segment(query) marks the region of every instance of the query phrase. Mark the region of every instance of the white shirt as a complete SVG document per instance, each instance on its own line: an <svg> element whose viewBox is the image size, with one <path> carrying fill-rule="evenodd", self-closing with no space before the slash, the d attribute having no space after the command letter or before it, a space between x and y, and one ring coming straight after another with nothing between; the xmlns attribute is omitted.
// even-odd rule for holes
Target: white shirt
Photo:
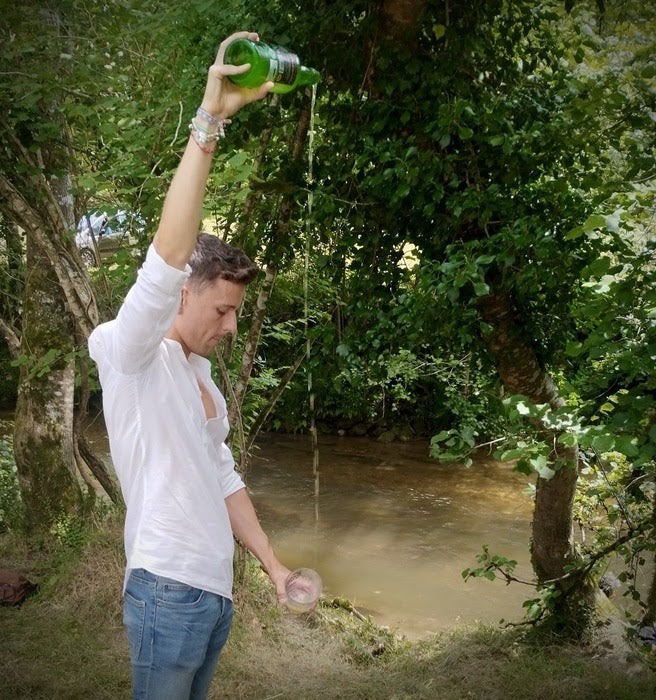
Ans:
<svg viewBox="0 0 656 700"><path fill-rule="evenodd" d="M115 320L99 325L89 337L90 356L97 362L103 393L103 404L112 457L127 508L124 538L127 561L126 580L131 569L140 568L230 598L232 594L234 541L224 499L245 486L234 468L234 460L225 442L229 429L225 400L211 378L210 361L193 353L187 358L178 342L165 338L180 305L180 291L191 269L181 271L166 264L151 245L136 282L129 292ZM198 384L198 378L209 391L216 405L217 417L207 421Z"/></svg>

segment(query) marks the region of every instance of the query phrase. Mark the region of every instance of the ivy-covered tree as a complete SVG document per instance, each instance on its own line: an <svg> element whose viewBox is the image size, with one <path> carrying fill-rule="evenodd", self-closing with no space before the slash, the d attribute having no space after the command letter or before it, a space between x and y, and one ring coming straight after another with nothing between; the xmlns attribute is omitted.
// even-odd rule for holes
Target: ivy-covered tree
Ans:
<svg viewBox="0 0 656 700"><path fill-rule="evenodd" d="M3 14L3 65L12 67L2 84L2 129L0 191L3 219L24 232L26 266L20 320L6 316L3 326L10 348L12 337L20 338L20 348L12 350L21 366L14 426L14 450L29 531L47 530L59 518L84 510L84 499L76 477L81 473L91 485L96 482L75 441L73 409L76 345L95 323L95 301L72 240L74 225L71 146L67 122L61 110L64 95L57 85L58 71L64 72L68 37L60 12L27 6L19 16ZM40 54L41 64L34 61L35 54ZM43 62L43 56L49 54L52 60ZM56 47L60 50L53 56L51 49Z"/></svg>

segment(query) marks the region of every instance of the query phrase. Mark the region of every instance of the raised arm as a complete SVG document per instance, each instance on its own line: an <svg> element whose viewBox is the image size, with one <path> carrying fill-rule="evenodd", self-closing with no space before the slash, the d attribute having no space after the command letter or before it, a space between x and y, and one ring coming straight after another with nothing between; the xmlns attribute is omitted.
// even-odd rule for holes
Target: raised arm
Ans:
<svg viewBox="0 0 656 700"><path fill-rule="evenodd" d="M153 243L159 255L170 265L183 270L194 248L199 228L206 185L215 143L210 137L210 142L205 144L192 132L166 196L161 218ZM246 32L237 32L221 42L214 64L209 69L205 93L195 123L208 135L216 134L221 128L221 124L245 105L263 97L267 94L273 83L266 83L259 88L253 89L239 87L230 81L227 76L245 72L250 65L235 66L222 63L226 47L234 39L240 37L258 40L258 34Z"/></svg>

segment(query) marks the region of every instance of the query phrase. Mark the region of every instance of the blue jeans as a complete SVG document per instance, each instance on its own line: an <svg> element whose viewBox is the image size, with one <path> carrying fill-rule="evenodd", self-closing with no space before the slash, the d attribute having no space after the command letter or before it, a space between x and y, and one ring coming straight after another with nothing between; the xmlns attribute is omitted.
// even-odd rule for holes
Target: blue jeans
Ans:
<svg viewBox="0 0 656 700"><path fill-rule="evenodd" d="M233 614L232 600L167 578L154 575L143 569L135 569L130 572L124 598L124 617L130 649L133 684L133 699L138 700L200 700L206 698L220 653L228 638Z"/></svg>

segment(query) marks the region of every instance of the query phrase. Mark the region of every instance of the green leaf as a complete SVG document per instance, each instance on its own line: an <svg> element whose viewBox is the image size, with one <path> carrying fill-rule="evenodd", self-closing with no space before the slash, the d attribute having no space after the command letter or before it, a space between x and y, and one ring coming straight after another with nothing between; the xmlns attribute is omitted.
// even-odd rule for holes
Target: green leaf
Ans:
<svg viewBox="0 0 656 700"><path fill-rule="evenodd" d="M529 462L527 458L522 458L517 461L514 467L514 471L529 476L533 475L533 471L532 467Z"/></svg>
<svg viewBox="0 0 656 700"><path fill-rule="evenodd" d="M489 265L495 261L497 257L496 255L479 255L475 261L476 265L482 265L484 266Z"/></svg>
<svg viewBox="0 0 656 700"><path fill-rule="evenodd" d="M615 448L615 439L613 435L605 434L607 435L603 435L595 436L592 441L592 447L596 450L601 453L605 453L613 451Z"/></svg>
<svg viewBox="0 0 656 700"><path fill-rule="evenodd" d="M231 167L240 168L246 163L250 161L251 156L244 151L238 151L231 157L228 159L227 164Z"/></svg>
<svg viewBox="0 0 656 700"><path fill-rule="evenodd" d="M575 447L578 443L578 440L575 434L571 432L567 432L561 434L558 438L558 443L566 447L571 448Z"/></svg>
<svg viewBox="0 0 656 700"><path fill-rule="evenodd" d="M474 282L474 291L477 297L485 296L489 294L490 290L489 286L484 282L480 281Z"/></svg>
<svg viewBox="0 0 656 700"><path fill-rule="evenodd" d="M634 457L639 453L637 437L632 436L622 435L615 438L615 449L628 457Z"/></svg>
<svg viewBox="0 0 656 700"><path fill-rule="evenodd" d="M576 341L567 341L566 348L566 354L571 357L575 357L581 354L584 347L582 342Z"/></svg>
<svg viewBox="0 0 656 700"><path fill-rule="evenodd" d="M605 255L602 255L588 265L583 274L589 276L598 278L608 272L612 264L611 258Z"/></svg>
<svg viewBox="0 0 656 700"><path fill-rule="evenodd" d="M528 460L534 470L538 473L540 477L546 480L550 480L555 475L555 471L548 466L547 455L538 455L537 457L531 458Z"/></svg>
<svg viewBox="0 0 656 700"><path fill-rule="evenodd" d="M602 215L595 214L590 216L583 224L583 232L590 232L597 229L604 229L606 224L606 217Z"/></svg>
<svg viewBox="0 0 656 700"><path fill-rule="evenodd" d="M506 450L500 453L498 457L500 461L509 461L514 460L520 458L524 453L524 449L512 449Z"/></svg>
<svg viewBox="0 0 656 700"><path fill-rule="evenodd" d="M583 226L577 226L567 232L565 236L566 240L574 240L584 235L585 232Z"/></svg>

